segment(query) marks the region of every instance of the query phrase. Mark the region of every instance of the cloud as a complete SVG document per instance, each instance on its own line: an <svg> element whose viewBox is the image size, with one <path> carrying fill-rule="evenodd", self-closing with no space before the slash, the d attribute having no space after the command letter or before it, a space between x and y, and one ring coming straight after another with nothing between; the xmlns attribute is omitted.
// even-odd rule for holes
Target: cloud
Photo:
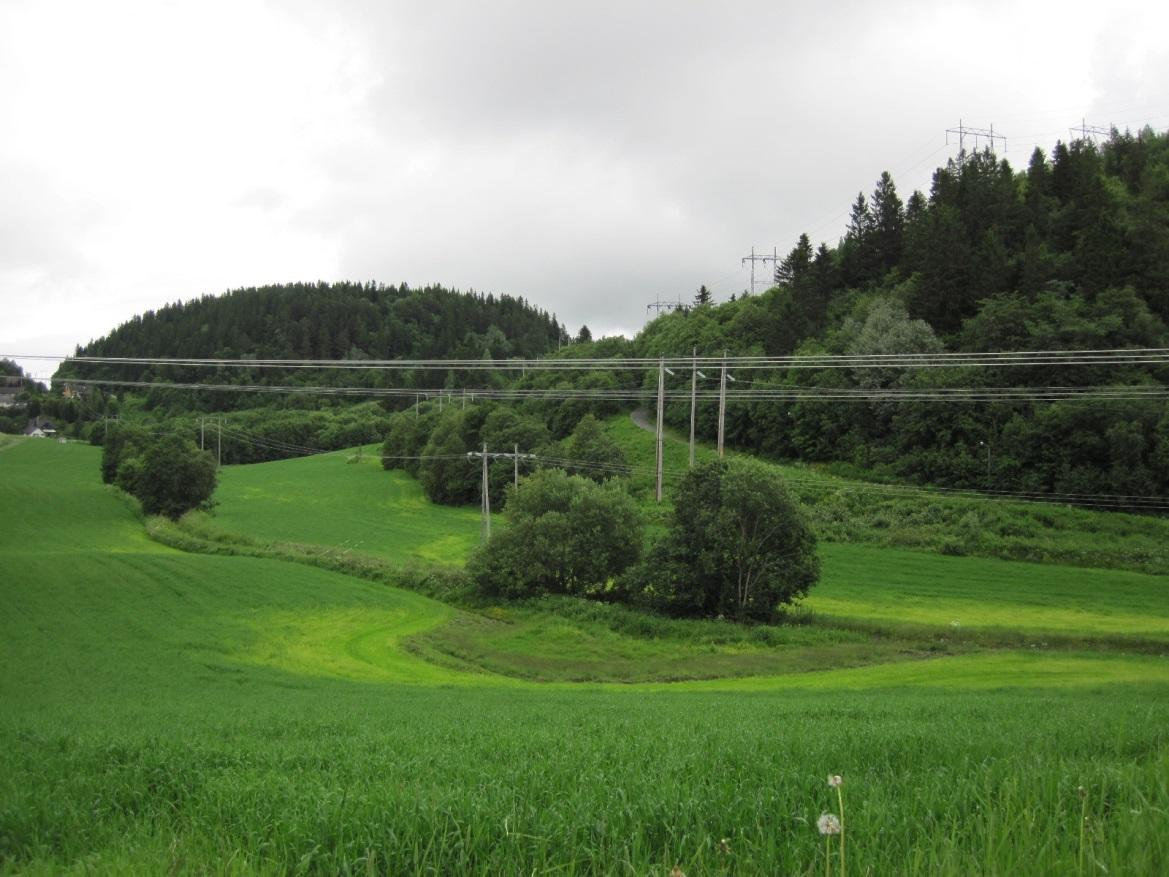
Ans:
<svg viewBox="0 0 1169 877"><path fill-rule="evenodd" d="M469 2L209 2L192 5L129 2L53 4L13 0L0 7L0 124L0 179L8 211L0 220L0 293L8 302L43 295L60 305L57 319L82 341L149 307L244 285L317 278L430 282L522 295L577 327L637 327L655 298L690 297L701 282L724 298L748 282L740 260L751 249L787 251L801 231L834 244L853 198L888 168L905 197L953 153L943 132L961 120L1008 134L1007 158L1021 167L1035 142L1049 146L1082 118L1100 124L1147 117L1164 105L1166 12L1150 4L881 3ZM34 335L36 314L18 336L10 325L2 342Z"/></svg>

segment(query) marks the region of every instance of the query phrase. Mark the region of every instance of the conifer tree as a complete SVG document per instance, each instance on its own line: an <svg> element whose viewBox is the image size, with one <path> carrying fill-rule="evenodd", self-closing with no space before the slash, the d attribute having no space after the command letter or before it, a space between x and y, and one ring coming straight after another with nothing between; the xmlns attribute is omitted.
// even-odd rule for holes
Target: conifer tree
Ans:
<svg viewBox="0 0 1169 877"><path fill-rule="evenodd" d="M793 285L798 283L808 274L812 264L813 251L807 234L802 232L796 245L788 255L776 266L774 276L775 282Z"/></svg>
<svg viewBox="0 0 1169 877"><path fill-rule="evenodd" d="M871 258L877 271L883 273L897 266L902 254L905 213L902 202L898 196L891 176L887 171L882 173L872 196L870 238Z"/></svg>

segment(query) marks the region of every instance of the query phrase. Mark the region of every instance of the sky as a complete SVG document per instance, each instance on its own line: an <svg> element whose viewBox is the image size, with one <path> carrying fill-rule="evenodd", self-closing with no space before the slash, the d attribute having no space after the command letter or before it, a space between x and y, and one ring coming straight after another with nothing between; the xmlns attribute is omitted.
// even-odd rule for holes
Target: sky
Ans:
<svg viewBox="0 0 1169 877"><path fill-rule="evenodd" d="M547 2L311 2L307 0L166 2L0 0L0 355L63 355L147 309L240 287L321 279L440 285L520 296L557 316L573 334L586 323L595 335L635 333L653 313L650 302L687 300L705 283L720 301L751 286L744 255L790 251L800 233L833 246L843 232L852 200L889 170L904 200L958 151L958 124L1001 132L996 152L1021 169L1037 144L1047 152L1076 125L1169 128L1169 4L1147 2L787 2ZM53 364L20 360L37 377L52 374Z"/></svg>

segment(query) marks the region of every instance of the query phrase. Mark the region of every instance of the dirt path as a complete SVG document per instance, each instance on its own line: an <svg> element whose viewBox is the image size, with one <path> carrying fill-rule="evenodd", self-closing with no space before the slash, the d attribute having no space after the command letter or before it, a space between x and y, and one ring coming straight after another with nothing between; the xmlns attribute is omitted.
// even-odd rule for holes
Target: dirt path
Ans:
<svg viewBox="0 0 1169 877"><path fill-rule="evenodd" d="M633 423L643 430L656 433L656 424L649 414L647 409L639 408L631 412L630 416Z"/></svg>

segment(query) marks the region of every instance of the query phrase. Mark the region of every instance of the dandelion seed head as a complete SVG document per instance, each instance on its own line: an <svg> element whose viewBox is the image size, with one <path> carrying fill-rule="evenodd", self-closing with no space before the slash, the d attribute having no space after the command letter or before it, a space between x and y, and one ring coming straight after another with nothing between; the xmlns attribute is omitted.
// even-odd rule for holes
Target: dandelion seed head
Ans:
<svg viewBox="0 0 1169 877"><path fill-rule="evenodd" d="M729 855L731 851L730 842L729 838L723 838L719 840L718 849L718 853L721 855Z"/></svg>
<svg viewBox="0 0 1169 877"><path fill-rule="evenodd" d="M828 812L821 814L817 822L818 831L822 835L832 835L841 833L841 825L838 817L834 814Z"/></svg>
<svg viewBox="0 0 1169 877"><path fill-rule="evenodd" d="M829 775L827 779L828 786L835 788L841 786L843 781L841 775Z"/></svg>

